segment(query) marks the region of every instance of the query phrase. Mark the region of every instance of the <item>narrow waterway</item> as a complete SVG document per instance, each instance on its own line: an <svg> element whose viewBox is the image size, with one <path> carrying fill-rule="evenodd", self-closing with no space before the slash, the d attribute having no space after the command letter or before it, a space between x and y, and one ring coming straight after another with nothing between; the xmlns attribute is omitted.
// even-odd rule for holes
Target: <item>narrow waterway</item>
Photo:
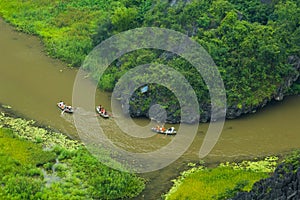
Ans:
<svg viewBox="0 0 300 200"><path fill-rule="evenodd" d="M11 106L13 110L27 117L35 120L42 124L48 125L72 136L74 130L67 121L63 119L56 105L58 101L63 100L68 104L72 104L72 92L73 84L77 71L76 69L72 69L66 65L57 60L49 58L46 54L40 41L35 37L15 31L7 24L0 19L0 103ZM109 94L105 93L98 94L97 99L107 106L106 103L109 99Z"/></svg>
<svg viewBox="0 0 300 200"><path fill-rule="evenodd" d="M63 100L67 103L72 103L72 93L74 81L77 71L56 60L47 57L39 40L35 37L14 31L9 25L0 20L0 103L11 106L13 111L27 118L33 119L42 124L61 131L66 134L72 137L76 137L77 133L71 121L70 115L65 114L61 115L61 113L56 106L56 101ZM249 115L233 120L227 120L221 135L217 143L211 152L204 160L211 163L228 160L239 160L245 158L253 158L267 155L278 154L286 152L296 148L300 148L299 118L300 108L300 96L294 96L292 97L287 97L281 102L274 102L270 104L263 109L254 114ZM174 163L163 169L152 173L143 174L144 177L149 178L149 182L145 191L142 195L146 199L158 199L163 192L170 186L170 180L179 174L180 170L184 169L187 163L191 161L199 161L198 153L204 137L208 124L200 124L194 141L186 153ZM134 139L118 134L119 131L113 119L107 120L100 119L102 124L102 128L106 129L111 138L115 137L116 142L125 141L123 146L138 151L145 148L145 146L150 144L150 150L166 144L172 140L172 137L159 136L150 138L149 140L136 142ZM98 91L96 95L96 101L109 108L111 103L110 94ZM149 120L140 119L135 122L141 125L149 124Z"/></svg>

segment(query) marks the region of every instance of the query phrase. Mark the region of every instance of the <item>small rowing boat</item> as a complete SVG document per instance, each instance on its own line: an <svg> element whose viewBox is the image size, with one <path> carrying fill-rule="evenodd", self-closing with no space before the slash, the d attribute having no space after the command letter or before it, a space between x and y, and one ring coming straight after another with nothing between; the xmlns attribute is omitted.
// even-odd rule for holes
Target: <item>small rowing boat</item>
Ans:
<svg viewBox="0 0 300 200"><path fill-rule="evenodd" d="M72 114L74 111L73 107L71 106L66 105L63 101L59 101L61 102L57 103L57 105L60 109L60 111L61 109L63 113L64 112Z"/></svg>
<svg viewBox="0 0 300 200"><path fill-rule="evenodd" d="M167 128L156 126L158 127L155 127L151 128L152 131L157 133L160 134L172 135L176 135L177 132L176 131L174 127L170 127L169 129L165 129Z"/></svg>
<svg viewBox="0 0 300 200"><path fill-rule="evenodd" d="M96 108L96 112L102 117L105 118L109 118L109 116L106 110L100 105L101 106L97 106Z"/></svg>

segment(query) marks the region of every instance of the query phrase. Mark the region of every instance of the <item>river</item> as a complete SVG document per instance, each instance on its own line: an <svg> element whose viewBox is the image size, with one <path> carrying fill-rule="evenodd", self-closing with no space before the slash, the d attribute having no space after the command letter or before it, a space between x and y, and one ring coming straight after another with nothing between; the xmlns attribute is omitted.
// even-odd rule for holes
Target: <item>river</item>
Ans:
<svg viewBox="0 0 300 200"><path fill-rule="evenodd" d="M77 138L76 130L70 120L70 116L65 114L61 115L61 113L56 106L56 101L63 100L68 103L72 103L72 91L77 69L71 68L59 61L48 57L44 51L43 46L38 38L14 31L15 30L0 19L0 103L11 106L13 111L19 115L31 119L35 120L41 124L62 132L73 138ZM232 161L235 160L248 159L287 152L293 149L300 148L299 120L300 106L300 96L294 96L290 97L285 97L283 101L279 102L273 102L264 108L254 114L250 114L234 120L226 120L222 133L217 143L211 152L204 160L208 163L213 163L228 160ZM188 162L199 161L198 155L199 149L202 143L208 124L200 124L198 130L197 134L190 148L176 161L170 165L158 171L143 174L141 175L149 179L146 189L139 198L150 199L158 199L171 185L170 180L179 175L179 172L185 168ZM110 107L111 93L97 91L96 97L96 101L108 108ZM151 139L152 148L169 143L171 137L158 136ZM126 146L130 146L137 150L143 148L149 141L138 144L130 139L127 139ZM101 119L105 127L109 127L113 136L115 132L113 120L105 120ZM136 119L136 123L142 125L148 124L150 120L144 119ZM116 140L120 141L125 138L122 137Z"/></svg>

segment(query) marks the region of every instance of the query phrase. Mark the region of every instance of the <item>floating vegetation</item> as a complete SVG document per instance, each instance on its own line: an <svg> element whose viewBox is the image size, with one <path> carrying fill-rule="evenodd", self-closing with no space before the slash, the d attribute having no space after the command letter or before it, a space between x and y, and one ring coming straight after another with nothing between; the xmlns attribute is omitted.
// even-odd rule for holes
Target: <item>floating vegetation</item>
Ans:
<svg viewBox="0 0 300 200"><path fill-rule="evenodd" d="M3 108L8 109L10 109L13 108L9 105L2 105Z"/></svg>
<svg viewBox="0 0 300 200"><path fill-rule="evenodd" d="M138 195L145 187L144 180L133 174L114 170L99 162L97 158L93 157L79 141L72 140L63 134L43 129L35 126L35 122L31 120L29 121L19 118L8 117L1 113L0 120L0 199L120 199L134 197ZM108 153L101 156L111 159Z"/></svg>
<svg viewBox="0 0 300 200"><path fill-rule="evenodd" d="M0 118L0 128L2 127L6 127L11 129L17 137L24 139L29 140L35 143L42 143L44 148L50 149L57 145L67 149L70 150L75 150L83 146L83 144L75 140L70 139L66 136L60 133L45 130L45 129L35 126L35 121L31 120L28 121L21 118L14 118L6 116L5 115L4 113L1 113Z"/></svg>

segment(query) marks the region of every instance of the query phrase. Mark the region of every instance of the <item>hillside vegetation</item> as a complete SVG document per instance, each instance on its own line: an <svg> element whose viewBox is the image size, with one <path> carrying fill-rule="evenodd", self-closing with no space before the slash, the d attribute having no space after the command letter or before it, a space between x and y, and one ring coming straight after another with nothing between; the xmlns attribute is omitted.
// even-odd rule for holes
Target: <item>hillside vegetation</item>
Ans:
<svg viewBox="0 0 300 200"><path fill-rule="evenodd" d="M91 0L62 1L32 0L20 3L15 0L1 0L0 5L0 15L6 20L16 26L18 30L33 34L39 35L44 43L48 54L53 57L61 59L73 66L80 66L85 57L97 44L115 34L134 28L151 26L167 28L186 34L203 46L212 57L217 65L225 85L227 97L228 111L227 116L232 118L244 113L252 112L274 98L280 100L286 94L297 94L300 90L299 84L291 84L297 80L299 74L300 42L300 2L296 0L275 0L263 1L259 0L247 1L234 0L196 1L177 0L172 1L158 0L121 0L117 1ZM164 52L160 50L144 49L124 55L109 67L99 82L99 87L105 90L112 90L120 77L128 70L136 66L147 63L160 63L171 66L185 76L194 89L200 104L201 119L204 121L209 120L210 112L210 102L208 90L200 75L188 62L169 52ZM132 116L145 116L150 106L159 103L166 108L171 122L178 122L180 114L178 102L174 95L168 95L168 90L154 84L151 88L151 94L145 97L137 90L130 102Z"/></svg>

